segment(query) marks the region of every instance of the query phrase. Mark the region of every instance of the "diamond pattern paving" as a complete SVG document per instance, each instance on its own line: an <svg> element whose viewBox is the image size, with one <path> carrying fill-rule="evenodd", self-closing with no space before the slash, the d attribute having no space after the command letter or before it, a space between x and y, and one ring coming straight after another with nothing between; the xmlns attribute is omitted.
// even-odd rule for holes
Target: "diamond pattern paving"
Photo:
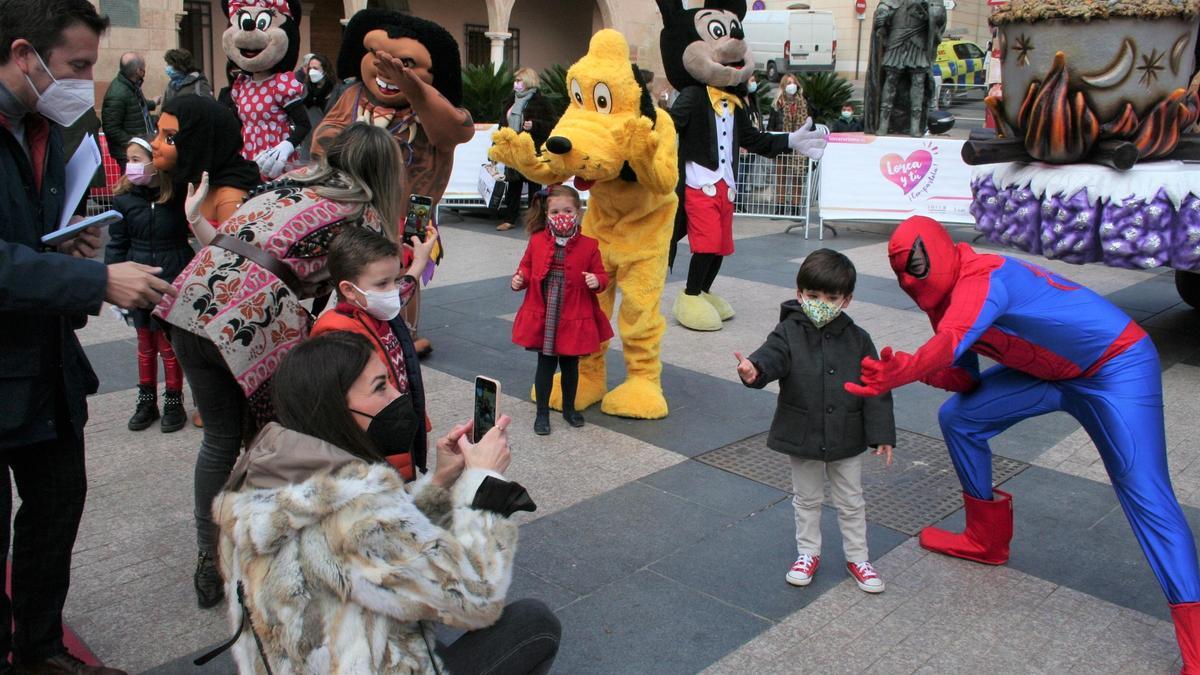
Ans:
<svg viewBox="0 0 1200 675"><path fill-rule="evenodd" d="M950 460L945 443L938 439L904 430L897 429L897 443L893 465L887 468L882 460L869 456L864 460L863 479L868 521L915 536L921 529L938 521L961 507L961 487ZM766 447L767 433L761 433L696 457L701 462L785 491L792 491L788 456ZM1029 464L993 454L993 482L998 485L1023 471Z"/></svg>

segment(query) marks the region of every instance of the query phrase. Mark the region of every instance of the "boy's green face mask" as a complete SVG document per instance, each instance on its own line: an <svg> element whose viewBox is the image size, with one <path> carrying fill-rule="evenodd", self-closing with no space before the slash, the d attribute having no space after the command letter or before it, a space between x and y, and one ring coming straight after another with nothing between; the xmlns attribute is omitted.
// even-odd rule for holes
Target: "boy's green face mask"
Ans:
<svg viewBox="0 0 1200 675"><path fill-rule="evenodd" d="M802 298L800 302L802 310L815 326L819 328L823 327L836 318L841 312L843 308L841 305L814 298Z"/></svg>

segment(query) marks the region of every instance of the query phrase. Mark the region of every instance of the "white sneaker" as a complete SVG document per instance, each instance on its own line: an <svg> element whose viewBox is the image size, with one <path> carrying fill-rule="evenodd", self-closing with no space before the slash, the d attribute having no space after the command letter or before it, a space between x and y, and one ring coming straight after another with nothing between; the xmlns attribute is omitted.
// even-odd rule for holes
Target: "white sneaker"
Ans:
<svg viewBox="0 0 1200 675"><path fill-rule="evenodd" d="M881 593L886 589L883 581L869 561L855 563L847 563L847 569L861 590L868 593Z"/></svg>
<svg viewBox="0 0 1200 675"><path fill-rule="evenodd" d="M794 586L806 586L810 584L819 566L820 557L807 554L801 554L792 566L786 576L786 582Z"/></svg>

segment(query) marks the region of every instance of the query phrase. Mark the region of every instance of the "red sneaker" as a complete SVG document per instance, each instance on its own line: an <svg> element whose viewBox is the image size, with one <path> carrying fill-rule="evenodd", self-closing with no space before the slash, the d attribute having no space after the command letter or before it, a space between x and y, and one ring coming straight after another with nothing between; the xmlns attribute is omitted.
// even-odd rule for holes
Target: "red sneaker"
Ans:
<svg viewBox="0 0 1200 675"><path fill-rule="evenodd" d="M855 580L859 588L865 592L870 593L880 593L884 591L885 587L884 583L869 561L854 563L847 563L847 568L850 574Z"/></svg>
<svg viewBox="0 0 1200 675"><path fill-rule="evenodd" d="M820 557L807 554L801 554L792 566L786 576L786 582L794 586L806 586L810 584L819 566Z"/></svg>

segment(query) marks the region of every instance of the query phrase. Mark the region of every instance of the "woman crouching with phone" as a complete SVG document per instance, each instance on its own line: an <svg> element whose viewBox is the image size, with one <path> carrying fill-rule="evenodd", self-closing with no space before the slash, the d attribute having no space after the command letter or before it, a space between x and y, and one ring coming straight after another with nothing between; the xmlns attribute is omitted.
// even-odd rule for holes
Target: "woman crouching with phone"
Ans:
<svg viewBox="0 0 1200 675"><path fill-rule="evenodd" d="M516 511L536 508L523 487L502 477L510 461L505 417L475 445L469 442L472 423L457 426L437 442L436 470L409 484L385 461L372 439L400 394L389 384L386 368L364 336L339 331L311 339L290 351L275 374L274 395L278 423L269 423L238 462L225 489L215 498L213 509L220 531L219 559L230 603L231 623L241 633L232 649L240 673L546 673L557 651L561 626L544 604L530 600L505 605L517 539L517 525L507 518ZM470 631L449 646L435 642L433 621Z"/></svg>

